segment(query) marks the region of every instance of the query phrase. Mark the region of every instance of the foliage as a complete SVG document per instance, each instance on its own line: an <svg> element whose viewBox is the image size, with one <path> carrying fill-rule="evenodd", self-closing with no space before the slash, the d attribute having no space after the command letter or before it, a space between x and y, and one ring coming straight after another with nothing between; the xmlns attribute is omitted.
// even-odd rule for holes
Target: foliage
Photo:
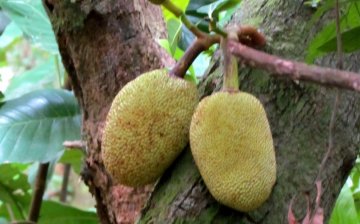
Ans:
<svg viewBox="0 0 360 224"><path fill-rule="evenodd" d="M50 22L42 6L41 0L30 1L26 0L0 0L0 7L11 20L0 37L0 90L2 94L0 108L0 164L0 203L0 223L6 223L10 221L25 220L29 209L33 184L37 171L38 163L51 162L53 167L58 163L68 163L72 164L76 172L80 172L83 153L66 153L61 157L64 152L63 141L80 139L80 110L75 97L71 92L59 89L64 82L65 73L61 63L58 48ZM71 206L51 201L43 201L39 223L98 223L97 217L94 212L84 211ZM48 172L48 182L52 179L53 168Z"/></svg>
<svg viewBox="0 0 360 224"><path fill-rule="evenodd" d="M80 111L74 96L70 92L63 90L58 90L49 89L45 90L40 90L31 92L13 100L7 101L1 106L0 113L0 139L2 139L0 143L0 162L19 162L24 163L37 161L40 162L48 162L56 158L62 154L63 148L62 143L66 140L73 140L80 139Z"/></svg>
<svg viewBox="0 0 360 224"><path fill-rule="evenodd" d="M340 224L344 223L351 224L356 224L360 223L360 202L359 198L360 186L360 160L358 160L348 179L342 189L338 198L330 220L330 224Z"/></svg>
<svg viewBox="0 0 360 224"><path fill-rule="evenodd" d="M359 34L360 36L360 2L355 0L351 1L343 2L342 3L346 9L345 14L341 17L340 22L342 41L343 49L345 53L349 53L360 50ZM313 62L317 57L325 55L336 51L336 29L335 20L325 26L313 39L308 47L308 53L306 59L307 62ZM330 10L334 8L335 1L326 0L323 4L317 11L309 23L309 26L313 26L316 22L320 21L321 16Z"/></svg>

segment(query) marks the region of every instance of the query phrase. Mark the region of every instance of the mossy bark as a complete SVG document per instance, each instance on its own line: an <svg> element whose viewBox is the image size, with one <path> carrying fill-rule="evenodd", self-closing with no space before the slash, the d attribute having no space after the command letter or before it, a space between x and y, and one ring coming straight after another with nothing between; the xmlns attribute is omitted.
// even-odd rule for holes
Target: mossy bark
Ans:
<svg viewBox="0 0 360 224"><path fill-rule="evenodd" d="M96 207L102 223L129 223L133 218L126 220L128 214L125 210L139 205L146 195L145 189L128 189L113 185L103 167L101 156L101 135L106 115L113 98L121 87L127 82L145 71L164 66L169 60L156 43L156 39L165 33L165 27L160 17L160 8L151 5L145 0L95 0L91 1L43 0L55 30L64 64L71 79L75 93L83 110L83 134L87 144L87 157L83 174L83 179L96 199ZM258 210L247 214L243 214L220 205L210 196L195 166L188 147L160 180L139 221L141 223L285 223L290 199L297 195L298 199L293 207L298 218L305 214L306 205L301 193L308 192L313 200L316 193L314 182L327 147L328 129L335 93L334 89L295 81L274 79L260 70L240 68L240 88L255 95L263 102L269 118L275 143L277 162L277 181L270 199ZM273 0L242 0L242 6L231 21L236 24L249 24L258 27L265 33L268 40L266 51L290 59L303 60L306 46L318 27L307 27L306 23L314 11L304 6L301 1ZM328 219L342 185L352 166L359 146L360 112L360 95L352 92L341 91L341 101L337 118L334 140L335 145L322 176L323 184L323 193L321 204ZM221 88L222 80L219 58L215 56L205 77L200 84L200 90L204 97ZM359 54L347 57L345 67L360 73ZM318 62L325 66L334 66L336 59L329 57Z"/></svg>
<svg viewBox="0 0 360 224"><path fill-rule="evenodd" d="M304 194L309 192L313 208L316 194L315 181L319 172L320 164L326 154L330 120L336 93L334 89L296 81L275 79L262 71L255 69L241 68L240 73L240 89L253 94L261 100L265 107L270 122L276 150L277 168L277 181L272 194L268 201L256 211L245 214L230 209L218 204L207 191L194 163L189 149L186 149L183 153L158 183L152 196L143 212L139 223L266 223L270 224L279 223L287 223L287 214L290 201L293 197L297 196L293 209L298 218L304 217L306 210L306 200ZM307 27L307 22L314 11L303 5L301 1L271 0L244 0L241 8L231 21L235 24L249 24L260 28L266 35L268 42L266 51L290 59L303 60L307 45L319 27ZM360 146L359 132L360 128L360 94L341 90L341 99L335 124L334 147L321 176L323 189L321 200L321 204L325 212L325 223L327 223L336 199L347 176L352 167ZM200 87L203 97L221 89L222 79L221 70L218 66L219 59L215 57L207 75L201 82ZM356 61L360 58L359 54L347 57L345 69L350 67L352 71L359 72L360 66ZM317 64L334 67L336 60L335 56L321 59Z"/></svg>

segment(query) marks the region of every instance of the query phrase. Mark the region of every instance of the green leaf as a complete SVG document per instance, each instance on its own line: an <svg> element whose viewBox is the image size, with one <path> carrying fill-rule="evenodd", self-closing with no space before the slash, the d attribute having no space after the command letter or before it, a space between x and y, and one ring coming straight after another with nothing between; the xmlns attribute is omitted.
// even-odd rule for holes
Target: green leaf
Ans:
<svg viewBox="0 0 360 224"><path fill-rule="evenodd" d="M188 5L189 1L190 0L172 0L170 1L174 4L180 9L181 9L184 13ZM172 13L163 7L162 6L163 15L165 19L165 21L167 21L171 19L171 18L176 19L177 19Z"/></svg>
<svg viewBox="0 0 360 224"><path fill-rule="evenodd" d="M47 15L42 5L41 0L4 0L0 0L0 6L7 14L19 27L28 38L37 46L41 48L54 54L59 54L58 47L52 27Z"/></svg>
<svg viewBox="0 0 360 224"><path fill-rule="evenodd" d="M312 63L315 59L315 58L323 55L327 52L320 50L322 46L330 41L335 38L336 40L336 27L335 22L331 22L331 23L324 27L322 31L319 32L311 42L307 50L308 52L306 58L307 63ZM358 8L360 7L360 3L352 3L348 10L345 14L341 19L341 30L348 30L353 29L360 26L360 21L358 13ZM353 43L348 43L351 44Z"/></svg>
<svg viewBox="0 0 360 224"><path fill-rule="evenodd" d="M187 11L196 11L203 6L211 4L215 1L213 0L190 0L189 5L188 3Z"/></svg>
<svg viewBox="0 0 360 224"><path fill-rule="evenodd" d="M161 47L162 46L170 55L171 53L171 51L169 41L165 39L161 39L157 41ZM184 53L185 52L181 50L181 49L177 47L174 54L172 56L175 60L179 60L183 55Z"/></svg>
<svg viewBox="0 0 360 224"><path fill-rule="evenodd" d="M8 224L9 223L7 219L0 217L0 224Z"/></svg>
<svg viewBox="0 0 360 224"><path fill-rule="evenodd" d="M220 0L213 4L216 4L213 11L211 12L210 13L210 18L215 18L217 22L219 20L219 16L220 12L221 12L232 9L239 5L241 1L242 0Z"/></svg>
<svg viewBox="0 0 360 224"><path fill-rule="evenodd" d="M14 214L16 218L23 219L25 218L25 213L27 208L30 201L30 196L29 194L30 186L27 181L26 175L22 173L23 169L24 168L15 164L1 164L0 167L0 201L10 206L10 208Z"/></svg>
<svg viewBox="0 0 360 224"><path fill-rule="evenodd" d="M95 224L99 223L99 220L95 212L90 212L81 210L77 208L51 201L43 201L43 202L40 214L40 218L38 224L80 224L84 223L85 224L90 224L94 223Z"/></svg>
<svg viewBox="0 0 360 224"><path fill-rule="evenodd" d="M351 190L347 184L345 184L342 189L340 194L338 198L330 219L330 224L359 224L360 220L358 220L356 208L354 203L354 199L353 199Z"/></svg>
<svg viewBox="0 0 360 224"><path fill-rule="evenodd" d="M83 162L84 154L81 150L75 150L71 149L73 150L65 150L65 152L59 161L58 161L59 163L70 164L74 171L78 174L80 174Z"/></svg>
<svg viewBox="0 0 360 224"><path fill-rule="evenodd" d="M30 93L14 100L7 101L0 107L0 163L5 161L12 162L19 162L23 163L36 161L45 163L58 157L63 151L63 142L67 140L75 140L80 139L80 111L76 100L72 93L68 91L62 90L46 89L48 90L41 90Z"/></svg>
<svg viewBox="0 0 360 224"><path fill-rule="evenodd" d="M50 58L46 61L38 66L32 69L21 74L15 76L11 79L10 83L5 92L5 99L8 100L16 98L33 91L42 89L47 88L54 88L59 87L59 80L57 68L56 63L56 56Z"/></svg>
<svg viewBox="0 0 360 224"><path fill-rule="evenodd" d="M360 26L355 28L354 28L347 31L341 34L342 38L342 44L344 52L349 53L356 51L360 49ZM337 49L337 41L336 37L333 37L333 38L329 40L322 45L318 47L318 50L324 52L335 52Z"/></svg>
<svg viewBox="0 0 360 224"><path fill-rule="evenodd" d="M172 57L175 53L178 43L180 36L181 38L182 23L178 20L176 20L172 18L173 19L171 19L167 21L168 39L170 45L170 47Z"/></svg>
<svg viewBox="0 0 360 224"><path fill-rule="evenodd" d="M0 48L4 48L7 47L13 43L16 39L21 37L22 36L22 32L17 25L13 22L11 22L5 29L3 33L1 34L0 39Z"/></svg>

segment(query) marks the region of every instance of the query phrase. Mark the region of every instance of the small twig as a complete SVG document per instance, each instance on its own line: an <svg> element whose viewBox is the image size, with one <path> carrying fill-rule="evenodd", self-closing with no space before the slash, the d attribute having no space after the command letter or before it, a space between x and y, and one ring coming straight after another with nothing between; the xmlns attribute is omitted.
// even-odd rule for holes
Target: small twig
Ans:
<svg viewBox="0 0 360 224"><path fill-rule="evenodd" d="M68 188L69 176L70 178L71 165L69 164L64 164L64 170L62 184L60 195L59 200L60 198L60 201L65 203L67 198Z"/></svg>
<svg viewBox="0 0 360 224"><path fill-rule="evenodd" d="M312 82L323 85L332 86L355 91L360 92L360 74L328 68L321 67L284 59L256 50L234 41L229 41L228 45L230 52L239 57L242 62L252 67L260 68L270 72L273 76L290 78L293 80L299 80Z"/></svg>
<svg viewBox="0 0 360 224"><path fill-rule="evenodd" d="M325 165L327 161L331 154L331 152L334 146L334 133L336 118L336 116L340 101L340 94L339 90L336 90L335 100L334 101L333 108L330 120L329 128L328 141L327 151L321 163L316 181L320 181L322 173L325 168ZM343 68L343 59L342 42L340 26L339 4L339 0L336 0L335 10L336 18L335 20L336 24L337 44L337 58L338 56L337 66L338 70Z"/></svg>
<svg viewBox="0 0 360 224"><path fill-rule="evenodd" d="M86 144L85 142L80 140L75 140L77 141L64 141L63 144L64 147L70 149L78 150L79 149L83 151L85 151Z"/></svg>
<svg viewBox="0 0 360 224"><path fill-rule="evenodd" d="M39 168L38 169L36 178L35 183L33 195L30 208L28 217L28 221L34 222L38 222L37 221L39 217L41 206L46 186L46 179L49 166L49 163L45 163L43 164L39 164Z"/></svg>

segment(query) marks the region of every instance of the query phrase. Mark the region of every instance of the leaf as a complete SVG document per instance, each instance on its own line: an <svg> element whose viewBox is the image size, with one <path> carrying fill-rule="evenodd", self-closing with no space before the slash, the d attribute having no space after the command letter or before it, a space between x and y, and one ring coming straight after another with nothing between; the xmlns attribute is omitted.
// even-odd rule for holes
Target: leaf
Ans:
<svg viewBox="0 0 360 224"><path fill-rule="evenodd" d="M56 60L58 60L55 56L50 58L46 61L38 66L32 69L21 74L15 76L11 79L10 83L5 92L5 99L8 100L16 98L33 91L46 88L52 88L59 87L59 78L57 75Z"/></svg>
<svg viewBox="0 0 360 224"><path fill-rule="evenodd" d="M172 18L173 19L171 19L167 21L168 39L170 45L171 55L173 56L175 53L181 34L182 23L178 20L176 20Z"/></svg>
<svg viewBox="0 0 360 224"><path fill-rule="evenodd" d="M347 183L343 186L343 187L339 196L336 202L336 204L331 216L329 224L356 224L360 223L360 220L358 220L356 208L354 202L354 200L352 196L352 193Z"/></svg>
<svg viewBox="0 0 360 224"><path fill-rule="evenodd" d="M342 38L342 43L344 52L349 53L356 51L360 49L360 26L355 28L354 28L347 31L341 34ZM337 49L337 41L336 37L334 37L326 42L322 45L318 47L318 50L324 52L335 52Z"/></svg>
<svg viewBox="0 0 360 224"><path fill-rule="evenodd" d="M171 0L171 4L172 3L175 5L184 12L186 9L189 3L189 0ZM177 19L178 21L178 18L177 18L169 11L163 7L162 6L163 15L164 17L166 22L171 19L174 18L172 19Z"/></svg>
<svg viewBox="0 0 360 224"><path fill-rule="evenodd" d="M83 151L71 149L73 150L65 150L65 152L59 161L58 161L59 163L70 164L74 171L78 174L80 174L83 162L84 155Z"/></svg>
<svg viewBox="0 0 360 224"><path fill-rule="evenodd" d="M307 50L308 52L306 58L306 62L311 63L315 60L315 58L323 55L326 53L319 49L321 46L335 38L336 40L336 27L335 22L332 22L326 26L318 33L317 34L310 43L308 48ZM345 15L341 18L341 25L340 23L341 30L345 30L343 29L349 30L360 26L360 21L358 13L358 8L360 7L360 3L352 3Z"/></svg>
<svg viewBox="0 0 360 224"><path fill-rule="evenodd" d="M191 0L189 3L188 8L187 6L187 11L196 11L201 7L207 5L208 5L214 2L214 0Z"/></svg>
<svg viewBox="0 0 360 224"><path fill-rule="evenodd" d="M40 214L40 218L38 224L80 224L84 223L85 224L90 224L94 223L95 224L99 223L99 220L95 212L84 211L74 207L69 206L52 201L43 201L43 202Z"/></svg>
<svg viewBox="0 0 360 224"><path fill-rule="evenodd" d="M0 224L8 224L9 222L4 218L0 217Z"/></svg>
<svg viewBox="0 0 360 224"><path fill-rule="evenodd" d="M180 38L178 43L178 47L182 50L184 51L185 50L193 43L196 37L195 36L195 35L184 26L182 26L182 30Z"/></svg>
<svg viewBox="0 0 360 224"><path fill-rule="evenodd" d="M22 174L23 167L16 164L1 164L0 167L0 201L1 201L9 205L14 214L16 218L23 219L25 218L26 207L27 208L30 201L30 196L29 194L30 186L27 181L26 175Z"/></svg>
<svg viewBox="0 0 360 224"><path fill-rule="evenodd" d="M168 41L169 40L164 39L159 39L161 40L158 40L159 45L163 47L170 55L171 53L170 45ZM172 54L172 56L175 60L179 60L183 55L184 53L185 52L181 50L181 49L177 47L173 56Z"/></svg>
<svg viewBox="0 0 360 224"><path fill-rule="evenodd" d="M3 33L1 34L0 39L0 48L4 48L7 47L13 43L16 39L21 37L22 36L22 32L17 25L13 22L11 22L5 29Z"/></svg>
<svg viewBox="0 0 360 224"><path fill-rule="evenodd" d="M221 12L232 9L239 5L241 1L242 0L221 0L223 1L218 1L218 3L215 8L211 13L211 18L216 18L216 22L217 21L219 20L219 16L220 12Z"/></svg>
<svg viewBox="0 0 360 224"><path fill-rule="evenodd" d="M62 90L47 89L32 92L14 100L7 101L0 107L0 163L5 161L12 162L19 162L23 163L36 161L45 163L58 157L63 151L63 142L67 140L75 140L80 139L80 111L76 100L72 93L68 91Z"/></svg>
<svg viewBox="0 0 360 224"><path fill-rule="evenodd" d="M0 0L0 6L7 14L19 27L28 38L37 46L45 50L54 54L59 54L58 47L52 27L47 15L42 5L41 0Z"/></svg>

